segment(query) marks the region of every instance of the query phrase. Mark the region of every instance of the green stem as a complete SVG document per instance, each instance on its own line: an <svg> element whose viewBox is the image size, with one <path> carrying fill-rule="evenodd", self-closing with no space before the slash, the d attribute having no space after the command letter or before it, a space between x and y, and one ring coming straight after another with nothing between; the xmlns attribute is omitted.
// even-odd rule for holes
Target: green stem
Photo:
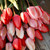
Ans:
<svg viewBox="0 0 50 50"><path fill-rule="evenodd" d="M22 1L20 0L22 11L24 11Z"/></svg>
<svg viewBox="0 0 50 50"><path fill-rule="evenodd" d="M34 4L32 0L30 0L32 4L33 6Z"/></svg>
<svg viewBox="0 0 50 50"><path fill-rule="evenodd" d="M30 5L28 0L26 0L28 5L29 7Z"/></svg>
<svg viewBox="0 0 50 50"><path fill-rule="evenodd" d="M5 8L7 8L7 1L5 0Z"/></svg>
<svg viewBox="0 0 50 50"><path fill-rule="evenodd" d="M3 5L1 3L0 8L0 12L4 11L3 10Z"/></svg>
<svg viewBox="0 0 50 50"><path fill-rule="evenodd" d="M14 7L12 7L14 15L16 14L14 10Z"/></svg>
<svg viewBox="0 0 50 50"><path fill-rule="evenodd" d="M24 12L25 10L26 12L27 6L25 2L25 0L22 0Z"/></svg>
<svg viewBox="0 0 50 50"><path fill-rule="evenodd" d="M37 0L31 0L31 1L33 5L37 6L38 5L36 1ZM35 4L33 4L33 3L34 3Z"/></svg>
<svg viewBox="0 0 50 50"><path fill-rule="evenodd" d="M12 2L8 7L9 8L13 7L13 6Z"/></svg>

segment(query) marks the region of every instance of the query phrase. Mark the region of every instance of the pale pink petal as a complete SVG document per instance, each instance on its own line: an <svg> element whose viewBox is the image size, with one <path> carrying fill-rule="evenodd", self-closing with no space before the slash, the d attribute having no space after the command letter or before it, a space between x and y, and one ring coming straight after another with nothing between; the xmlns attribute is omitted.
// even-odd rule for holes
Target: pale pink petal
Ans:
<svg viewBox="0 0 50 50"><path fill-rule="evenodd" d="M50 16L47 12L43 11L43 15L41 17L42 21L46 24L50 24Z"/></svg>
<svg viewBox="0 0 50 50"><path fill-rule="evenodd" d="M10 33L13 37L15 33L15 27L12 21L8 23L7 26L8 33Z"/></svg>
<svg viewBox="0 0 50 50"><path fill-rule="evenodd" d="M6 50L14 50L13 47L14 46L10 43L6 43Z"/></svg>
<svg viewBox="0 0 50 50"><path fill-rule="evenodd" d="M7 31L5 25L2 29L1 31L0 29L1 33L0 31L0 35L4 41L4 39L5 39Z"/></svg>
<svg viewBox="0 0 50 50"><path fill-rule="evenodd" d="M11 43L13 40L13 36L11 34L7 32L7 38Z"/></svg>
<svg viewBox="0 0 50 50"><path fill-rule="evenodd" d="M22 39L24 36L24 30L22 26L21 25L21 29L20 30L16 28L16 34L18 37Z"/></svg>
<svg viewBox="0 0 50 50"><path fill-rule="evenodd" d="M27 31L26 29L28 36L32 39L36 38L35 37L35 32L34 28L30 27L28 29L27 27Z"/></svg>
<svg viewBox="0 0 50 50"><path fill-rule="evenodd" d="M43 23L39 18L38 23L38 29L42 29L41 28L43 24Z"/></svg>
<svg viewBox="0 0 50 50"><path fill-rule="evenodd" d="M37 28L38 26L37 21L33 19L30 19L29 25L34 28Z"/></svg>
<svg viewBox="0 0 50 50"><path fill-rule="evenodd" d="M33 40L29 38L27 38L25 42L27 46L29 49L30 50L35 50L35 45Z"/></svg>
<svg viewBox="0 0 50 50"><path fill-rule="evenodd" d="M39 17L43 15L42 14L43 9L39 6L35 6L37 13Z"/></svg>

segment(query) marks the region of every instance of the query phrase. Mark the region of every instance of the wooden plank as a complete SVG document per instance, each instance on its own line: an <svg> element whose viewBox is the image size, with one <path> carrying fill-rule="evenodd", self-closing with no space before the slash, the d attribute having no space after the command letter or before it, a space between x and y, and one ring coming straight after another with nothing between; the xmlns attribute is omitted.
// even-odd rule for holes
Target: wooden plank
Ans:
<svg viewBox="0 0 50 50"><path fill-rule="evenodd" d="M36 39L35 43L36 49L34 50L40 50L40 47Z"/></svg>

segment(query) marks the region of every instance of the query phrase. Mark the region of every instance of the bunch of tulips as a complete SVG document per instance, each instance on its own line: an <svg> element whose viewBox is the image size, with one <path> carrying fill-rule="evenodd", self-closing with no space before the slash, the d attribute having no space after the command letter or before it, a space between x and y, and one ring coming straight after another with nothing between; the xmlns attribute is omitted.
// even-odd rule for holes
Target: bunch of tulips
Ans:
<svg viewBox="0 0 50 50"><path fill-rule="evenodd" d="M43 10L40 6L31 6L26 9L26 12L21 12L20 15L17 14L14 14L14 16L13 16L13 13L12 10L10 8L7 8L3 10L1 15L1 20L0 20L0 50L2 50L2 48L4 48L5 47L6 50L14 50L15 49L15 50L25 50L26 49L26 45L29 48L29 50L35 50L35 38L39 39L39 40L43 40L43 38L41 34L41 32L46 33L46 32L49 32L49 29L47 25L50 25L50 14L48 14L47 12ZM8 39L8 42L6 42L6 39ZM6 47L5 46L6 46Z"/></svg>

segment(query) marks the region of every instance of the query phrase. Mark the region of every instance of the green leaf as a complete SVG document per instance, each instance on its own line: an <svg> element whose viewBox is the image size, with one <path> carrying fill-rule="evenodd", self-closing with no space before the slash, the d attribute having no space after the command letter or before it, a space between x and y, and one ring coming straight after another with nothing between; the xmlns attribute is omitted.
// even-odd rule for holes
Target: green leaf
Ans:
<svg viewBox="0 0 50 50"><path fill-rule="evenodd" d="M4 0L0 0L0 5L3 1Z"/></svg>
<svg viewBox="0 0 50 50"><path fill-rule="evenodd" d="M19 10L17 2L14 0L8 0L12 3L13 3L14 6Z"/></svg>
<svg viewBox="0 0 50 50"><path fill-rule="evenodd" d="M0 9L0 17L2 13L2 12Z"/></svg>
<svg viewBox="0 0 50 50"><path fill-rule="evenodd" d="M13 7L13 6L12 2L8 7L9 8Z"/></svg>

